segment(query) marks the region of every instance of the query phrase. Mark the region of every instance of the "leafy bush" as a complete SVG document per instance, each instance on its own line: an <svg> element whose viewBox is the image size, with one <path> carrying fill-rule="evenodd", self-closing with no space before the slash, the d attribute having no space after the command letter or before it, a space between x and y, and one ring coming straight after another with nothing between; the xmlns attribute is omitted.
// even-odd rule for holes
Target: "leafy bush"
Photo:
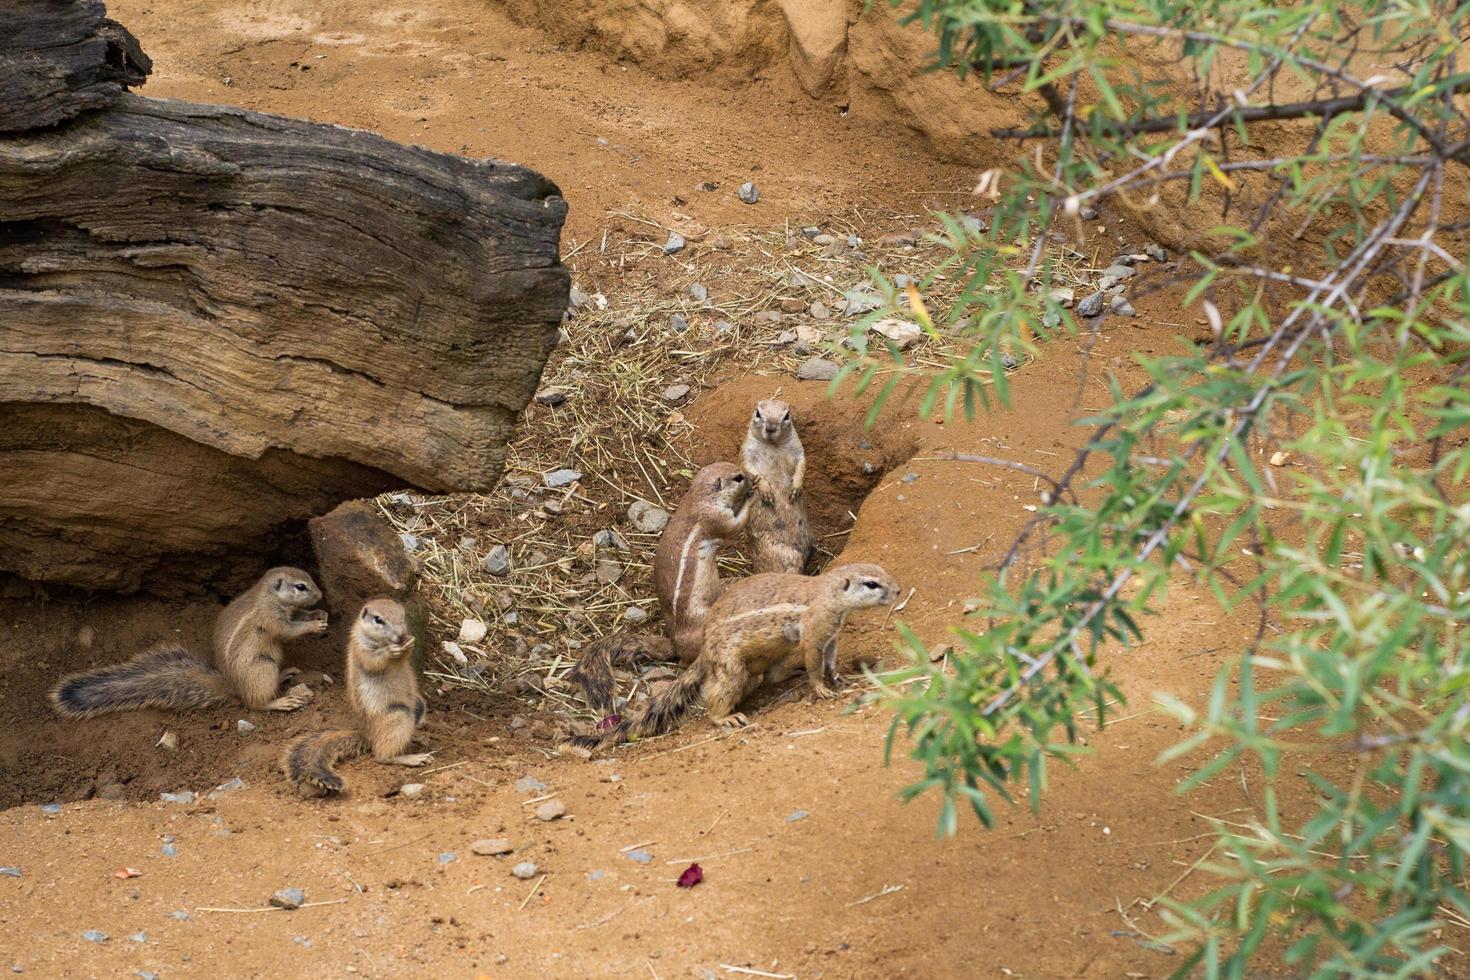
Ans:
<svg viewBox="0 0 1470 980"><path fill-rule="evenodd" d="M937 321L882 280L892 304L872 316L912 316L954 354L946 371L925 373L855 333L846 372L884 397L904 382L929 385L921 410L971 413L1006 397L1004 358L1062 333L1097 329L1050 298L1075 265L1059 237L1076 242L1094 204L1172 207L1223 216L1180 261L1168 284L1211 334L1143 364L1152 384L1115 395L1067 470L1046 476L1044 505L995 571L949 670L931 663L910 634L916 665L881 689L926 773L907 793L942 793L941 829L953 833L964 805L990 824L989 798L1023 784L1034 802L1045 787L1049 760L1073 758L1084 709L1103 719L1118 696L1097 655L1138 641L1172 576L1206 584L1226 608L1253 607L1259 629L1218 678L1204 708L1164 704L1192 732L1171 756L1207 747L1215 753L1182 788L1252 758L1266 777L1263 809L1247 824L1215 823L1211 892L1165 913L1193 954L1180 972L1241 977L1270 936L1292 966L1314 976L1420 975L1447 954L1444 926L1470 926L1465 864L1470 847L1470 494L1466 249L1470 74L1458 41L1470 28L1469 7L1415 2L1169 3L1145 0L918 0L901 14L938 35L937 63L1002 93L1025 92L1037 108L1028 128L1001 134L1024 145L1013 166L985 172L976 191L994 200L987 227L948 218L953 257L937 272L968 278L961 300ZM1279 813L1275 783L1296 757L1327 754L1339 779L1315 776L1315 812L1290 822ZM1290 453L1291 467L1264 465L1273 452Z"/></svg>

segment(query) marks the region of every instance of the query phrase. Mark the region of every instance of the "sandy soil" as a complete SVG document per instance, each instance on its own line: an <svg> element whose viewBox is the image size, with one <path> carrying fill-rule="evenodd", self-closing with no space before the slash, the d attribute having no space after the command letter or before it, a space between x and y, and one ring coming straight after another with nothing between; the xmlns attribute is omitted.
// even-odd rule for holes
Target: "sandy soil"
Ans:
<svg viewBox="0 0 1470 980"><path fill-rule="evenodd" d="M347 768L352 792L340 801L305 803L285 793L273 764L286 738L347 717L333 687L300 716L258 719L255 732L236 732L237 711L174 719L154 712L71 725L51 719L42 692L59 672L118 658L163 635L201 644L216 606L130 600L0 601L0 803L0 863L21 873L0 878L0 964L44 976L317 976L735 976L728 967L804 977L1163 977L1181 958L1146 938L1164 929L1156 910L1137 901L1193 894L1206 882L1188 870L1210 845L1203 814L1246 816L1262 803L1254 772L1234 769L1186 799L1172 789L1187 765L1155 766L1179 729L1149 707L1155 690L1197 702L1247 625L1227 619L1198 590L1181 583L1141 651L1112 663L1130 703L1074 771L1058 768L1039 812L1000 805L994 832L966 821L955 839L935 839L936 800L900 804L895 795L918 771L904 759L882 766L886 713L805 701L798 685L758 702L755 729L720 735L696 720L678 734L589 763L556 755L550 723L510 724L527 709L510 697L453 692L430 697L435 768L412 776L359 762ZM715 228L794 225L858 214L906 214L963 199L974 173L935 162L898 127L861 124L808 101L780 75L740 89L655 81L634 67L562 51L483 6L448 0L359 12L321 0L251 4L123 2L110 9L140 37L157 64L147 94L224 102L372 129L397 140L528 163L559 181L571 205L566 249L596 238L628 208ZM1132 352L1163 352L1181 331L1177 309L1156 301L1137 320L1106 323L1085 384L1077 347L1060 343L1015 374L1016 406L970 425L923 422L901 405L870 435L854 405L826 402L823 387L777 376L736 376L689 407L700 461L731 455L753 400L778 392L795 406L813 468L809 482L819 533L845 559L883 562L914 595L900 617L932 643L962 621L965 599L1037 502L1031 478L927 458L948 448L1056 465L1083 434L1068 418L1101 402L1097 365L1129 373ZM893 623L874 613L852 623L844 657L892 660ZM325 640L297 652L303 668L336 672L337 654ZM310 908L258 912L274 890L303 888ZM856 476L865 460L882 468L854 523ZM527 802L555 792L568 816L541 823ZM504 836L517 848L511 857L474 856L473 841ZM693 858L705 868L704 884L680 890L673 881ZM740 205L733 192L747 178L762 185L761 205ZM192 804L157 803L159 791L201 791ZM407 778L428 785L420 800L392 795ZM509 867L530 860L538 876L517 881ZM180 736L175 753L154 746L165 729ZM98 636L90 652L76 642L84 625ZM203 796L238 775L246 788Z"/></svg>

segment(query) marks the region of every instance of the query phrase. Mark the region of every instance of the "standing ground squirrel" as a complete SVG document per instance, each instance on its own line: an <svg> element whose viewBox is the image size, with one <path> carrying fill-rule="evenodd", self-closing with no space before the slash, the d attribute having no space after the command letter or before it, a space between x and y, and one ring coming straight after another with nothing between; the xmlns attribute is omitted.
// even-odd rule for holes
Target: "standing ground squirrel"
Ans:
<svg viewBox="0 0 1470 980"><path fill-rule="evenodd" d="M712 607L706 622L704 648L696 662L666 689L652 698L638 717L623 721L604 734L576 737L574 743L589 748L660 734L671 729L697 698L703 696L711 723L723 726L743 726L749 721L734 709L765 681L776 683L805 666L814 697L835 697L846 682L836 671L837 640L849 614L856 610L890 604L897 598L898 584L882 567L871 563L836 566L818 577L773 573L756 575L730 585Z"/></svg>
<svg viewBox="0 0 1470 980"><path fill-rule="evenodd" d="M290 782L305 794L339 793L345 785L333 767L337 761L371 753L378 763L419 767L431 760L431 753L405 754L427 713L409 654L414 644L402 604L388 598L374 598L365 603L352 628L347 647L346 680L350 704L357 716L357 729L326 732L297 739L288 746L282 763Z"/></svg>
<svg viewBox="0 0 1470 980"><path fill-rule="evenodd" d="M722 461L705 466L698 473L663 532L657 548L653 565L655 589L672 644L672 653L686 666L698 656L702 644L705 616L722 589L716 557L722 543L740 533L751 511L751 479L736 465ZM613 667L640 654L668 659L668 645L658 637L632 636L620 633L592 642L566 678L582 687L588 705L603 715L612 709Z"/></svg>
<svg viewBox="0 0 1470 980"><path fill-rule="evenodd" d="M327 613L313 608L323 595L309 574L297 568L279 567L268 571L255 585L228 604L217 619L213 637L215 669L198 659L180 645L161 645L123 663L64 677L50 693L50 700L59 713L69 718L85 718L106 713L144 708L194 710L224 705L237 698L253 710L292 711L310 702L313 692L301 684L283 696L277 696L282 681L283 641L327 633Z"/></svg>
<svg viewBox="0 0 1470 980"><path fill-rule="evenodd" d="M773 399L759 402L755 407L742 448L743 468L755 482L755 501L746 528L754 573L802 573L816 554L816 546L806 515L804 493L805 455L787 404Z"/></svg>

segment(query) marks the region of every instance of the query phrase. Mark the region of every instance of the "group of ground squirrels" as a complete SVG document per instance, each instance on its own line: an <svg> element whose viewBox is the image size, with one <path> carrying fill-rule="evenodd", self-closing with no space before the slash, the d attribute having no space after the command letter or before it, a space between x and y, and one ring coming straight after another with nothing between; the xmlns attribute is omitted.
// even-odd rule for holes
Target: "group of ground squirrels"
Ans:
<svg viewBox="0 0 1470 980"><path fill-rule="evenodd" d="M588 706L613 721L597 734L574 737L573 742L590 749L667 732L701 696L712 723L743 727L748 719L735 709L764 682L778 683L804 667L814 697L836 696L845 683L836 668L837 640L850 612L894 603L899 586L882 567L871 564L845 564L811 577L802 574L817 556L804 499L805 456L788 404L768 399L756 405L741 451L741 466L722 461L701 468L663 532L654 561L654 583L669 638L615 634L590 644L567 679L581 687ZM78 719L139 708L202 709L238 701L251 710L291 712L309 703L314 693L301 683L282 691L298 671L283 667L285 641L327 633L327 613L316 608L323 594L307 571L278 566L221 610L213 632L213 667L175 643L158 646L126 662L64 677L50 692L51 703L63 717ZM408 752L427 714L411 655L414 640L403 606L391 598L372 598L362 606L348 633L345 683L357 727L299 737L288 746L281 762L289 782L305 795L339 793L345 786L335 764L368 753L382 764L416 766L429 762L429 754ZM678 660L687 670L628 719L614 717L614 667L640 656ZM744 531L753 575L725 586L716 565L719 549Z"/></svg>

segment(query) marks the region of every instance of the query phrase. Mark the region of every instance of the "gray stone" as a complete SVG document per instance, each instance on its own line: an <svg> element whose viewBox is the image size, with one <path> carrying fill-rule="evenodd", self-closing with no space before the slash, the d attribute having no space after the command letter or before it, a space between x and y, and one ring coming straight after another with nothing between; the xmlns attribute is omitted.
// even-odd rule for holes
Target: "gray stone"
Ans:
<svg viewBox="0 0 1470 980"><path fill-rule="evenodd" d="M130 941L137 943L148 943L148 935L146 931L140 931L129 936Z"/></svg>
<svg viewBox="0 0 1470 980"><path fill-rule="evenodd" d="M567 398L566 392L559 388L551 387L542 390L535 395L535 401L539 404L548 407L556 407L566 402Z"/></svg>
<svg viewBox="0 0 1470 980"><path fill-rule="evenodd" d="M510 558L507 546L497 543L479 563L479 569L495 576L506 576L510 570Z"/></svg>
<svg viewBox="0 0 1470 980"><path fill-rule="evenodd" d="M439 864L443 865L452 863L457 860L457 854L454 852L441 852L438 857Z"/></svg>
<svg viewBox="0 0 1470 980"><path fill-rule="evenodd" d="M1147 256L1155 261L1162 263L1168 261L1168 254L1158 243L1149 243L1144 246L1144 252Z"/></svg>
<svg viewBox="0 0 1470 980"><path fill-rule="evenodd" d="M172 858L178 856L178 851L176 845L172 843L165 843L162 847L160 852L162 856Z"/></svg>
<svg viewBox="0 0 1470 980"><path fill-rule="evenodd" d="M1043 315L1042 320L1043 326L1049 329L1055 329L1061 326L1062 318L1061 313L1056 309L1046 311Z"/></svg>
<svg viewBox="0 0 1470 980"><path fill-rule="evenodd" d="M169 914L171 918L177 921L191 921L191 916L186 910L177 910Z"/></svg>
<svg viewBox="0 0 1470 980"><path fill-rule="evenodd" d="M823 233L818 235L813 238L813 243L826 246L834 244L837 240L835 236Z"/></svg>
<svg viewBox="0 0 1470 980"><path fill-rule="evenodd" d="M754 315L754 319L759 322L763 322L780 323L784 318L782 313L778 310L764 310L758 312Z"/></svg>
<svg viewBox="0 0 1470 980"><path fill-rule="evenodd" d="M593 542L596 547L615 550L627 550L628 544L616 530L609 528L598 531L593 537Z"/></svg>
<svg viewBox="0 0 1470 980"><path fill-rule="evenodd" d="M695 283L690 285L688 290L691 297L696 301L700 303L705 303L708 299L708 290L703 284Z"/></svg>
<svg viewBox="0 0 1470 980"><path fill-rule="evenodd" d="M1081 208L1080 212L1080 216L1083 220L1092 221L1098 219L1099 213L1097 209L1089 206Z"/></svg>
<svg viewBox="0 0 1470 980"><path fill-rule="evenodd" d="M844 293L846 304L844 313L849 316L856 316L880 308L883 304L883 299L876 294L866 290L854 289Z"/></svg>
<svg viewBox="0 0 1470 980"><path fill-rule="evenodd" d="M625 855L631 860L637 863L644 864L648 864L652 862L653 857L650 853L640 849L631 850Z"/></svg>
<svg viewBox="0 0 1470 980"><path fill-rule="evenodd" d="M804 810L795 810L785 818L787 822L798 822L805 819L809 816L808 812Z"/></svg>
<svg viewBox="0 0 1470 980"><path fill-rule="evenodd" d="M511 853L514 849L508 839L482 839L471 844L470 849L473 854L480 856L497 856Z"/></svg>
<svg viewBox="0 0 1470 980"><path fill-rule="evenodd" d="M681 251L687 246L684 238L676 232L670 231L668 238L662 249L665 255L671 255L676 254Z"/></svg>
<svg viewBox="0 0 1470 980"><path fill-rule="evenodd" d="M795 330L787 330L778 335L776 342L777 345L784 345L793 343L798 339L799 335Z"/></svg>
<svg viewBox="0 0 1470 980"><path fill-rule="evenodd" d="M741 185L738 190L738 196L741 201L747 204L752 205L758 202L760 198L760 192L756 185L752 182L746 182Z"/></svg>
<svg viewBox="0 0 1470 980"><path fill-rule="evenodd" d="M810 305L808 312L814 319L825 320L831 316L831 312L825 305L820 302L815 302Z"/></svg>
<svg viewBox="0 0 1470 980"><path fill-rule="evenodd" d="M668 387L662 393L662 397L665 401L674 402L679 401L688 396L691 390L690 386L686 384L676 384Z"/></svg>
<svg viewBox="0 0 1470 980"><path fill-rule="evenodd" d="M48 815L56 815L60 813L62 809L61 805L58 803L49 803L41 806L40 808L42 813Z"/></svg>
<svg viewBox="0 0 1470 980"><path fill-rule="evenodd" d="M625 612L623 616L624 621L633 624L640 624L647 621L649 617L648 612L639 606L630 606Z"/></svg>
<svg viewBox="0 0 1470 980"><path fill-rule="evenodd" d="M572 308L579 308L590 302L591 297L582 290L576 287L572 287L569 294L569 306Z"/></svg>
<svg viewBox="0 0 1470 980"><path fill-rule="evenodd" d="M1124 296L1119 295L1112 298L1110 302L1110 307L1114 313L1125 316L1133 316L1137 313L1134 308Z"/></svg>
<svg viewBox="0 0 1470 980"><path fill-rule="evenodd" d="M661 508L645 500L637 500L630 507L627 515L630 522L637 530L643 533L657 533L663 530L668 523L671 515Z"/></svg>
<svg viewBox="0 0 1470 980"><path fill-rule="evenodd" d="M528 861L517 864L511 870L511 874L521 880L528 880L535 877L538 872L537 864Z"/></svg>
<svg viewBox="0 0 1470 980"><path fill-rule="evenodd" d="M186 790L173 793L160 793L160 800L167 803L186 804L190 804L194 802L196 798L196 793Z"/></svg>
<svg viewBox="0 0 1470 980"><path fill-rule="evenodd" d="M567 811L566 805L561 800L550 800L535 808L535 817L544 822L550 822L559 819L565 815Z"/></svg>
<svg viewBox="0 0 1470 980"><path fill-rule="evenodd" d="M1076 311L1079 316L1088 317L1095 317L1101 314L1103 310L1104 296L1100 290L1084 298L1077 303Z"/></svg>
<svg viewBox="0 0 1470 980"><path fill-rule="evenodd" d="M534 776L528 776L518 779L514 785L517 792L524 793L543 793L548 789L547 785Z"/></svg>
<svg viewBox="0 0 1470 980"><path fill-rule="evenodd" d="M903 274L898 274L893 277L893 285L899 289L904 289L912 285L917 285L917 279L911 275Z"/></svg>
<svg viewBox="0 0 1470 980"><path fill-rule="evenodd" d="M239 719L237 722L237 732L241 734L248 734L254 731L257 727L253 723L246 719Z"/></svg>
<svg viewBox="0 0 1470 980"><path fill-rule="evenodd" d="M811 357L800 365L796 370L796 376L802 380L830 381L836 377L840 369L835 362L819 357Z"/></svg>
<svg viewBox="0 0 1470 980"><path fill-rule="evenodd" d="M808 239L814 239L821 233L821 229L816 226L808 226L801 229L801 234Z"/></svg>
<svg viewBox="0 0 1470 980"><path fill-rule="evenodd" d="M417 799L421 798L425 795L427 788L425 784L417 783L408 783L401 785L398 791L399 795L408 799Z"/></svg>
<svg viewBox="0 0 1470 980"><path fill-rule="evenodd" d="M269 900L269 905L278 908L292 910L299 909L305 902L305 896L303 890L296 888L285 888L274 893Z"/></svg>
<svg viewBox="0 0 1470 980"><path fill-rule="evenodd" d="M673 314L670 319L670 329L677 333L683 333L688 331L689 327L688 319L682 314Z"/></svg>
<svg viewBox="0 0 1470 980"><path fill-rule="evenodd" d="M716 332L721 333L730 332L734 330L734 326L730 321L720 320L713 323L713 328Z"/></svg>
<svg viewBox="0 0 1470 980"><path fill-rule="evenodd" d="M0 868L0 875L18 878L23 877L20 868L12 866L4 866Z"/></svg>
<svg viewBox="0 0 1470 980"><path fill-rule="evenodd" d="M208 794L208 799L216 799L223 795L233 792L245 789L247 785L245 781L239 777L235 777L219 785L212 792Z"/></svg>
<svg viewBox="0 0 1470 980"><path fill-rule="evenodd" d="M546 486L550 488L559 488L569 486L582 479L582 473L572 468L561 468L544 474L543 479Z"/></svg>
<svg viewBox="0 0 1470 980"><path fill-rule="evenodd" d="M594 574L597 582L603 585L610 585L616 583L622 576L625 568L618 562L604 559L597 561Z"/></svg>
<svg viewBox="0 0 1470 980"><path fill-rule="evenodd" d="M1127 265L1113 264L1102 270L1102 276L1106 277L1110 276L1119 281L1127 279L1135 275L1137 271L1132 267Z"/></svg>
<svg viewBox="0 0 1470 980"><path fill-rule="evenodd" d="M109 938L107 934L99 930L93 929L88 929L82 933L82 938L88 942L97 943L105 943Z"/></svg>

